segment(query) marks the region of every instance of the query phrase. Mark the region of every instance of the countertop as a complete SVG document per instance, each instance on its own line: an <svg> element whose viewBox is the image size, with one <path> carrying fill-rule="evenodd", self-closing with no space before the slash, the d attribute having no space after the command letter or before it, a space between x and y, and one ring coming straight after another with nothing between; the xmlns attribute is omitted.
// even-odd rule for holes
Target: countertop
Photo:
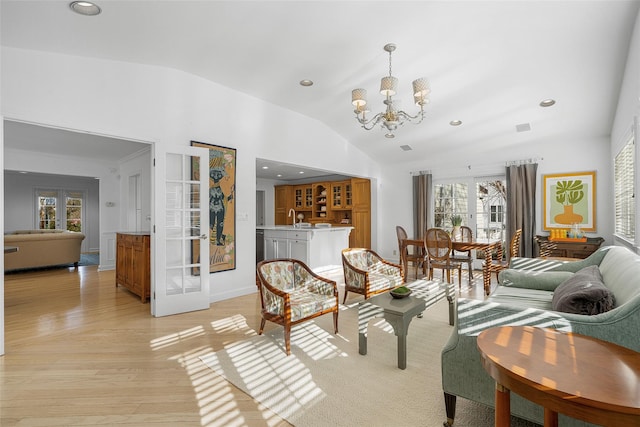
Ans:
<svg viewBox="0 0 640 427"><path fill-rule="evenodd" d="M349 225L335 224L330 227L317 227L313 226L309 227L295 227L291 225L266 225L256 226L256 229L261 230L272 230L295 231L306 231L323 232L338 231L348 229L353 229L353 226Z"/></svg>

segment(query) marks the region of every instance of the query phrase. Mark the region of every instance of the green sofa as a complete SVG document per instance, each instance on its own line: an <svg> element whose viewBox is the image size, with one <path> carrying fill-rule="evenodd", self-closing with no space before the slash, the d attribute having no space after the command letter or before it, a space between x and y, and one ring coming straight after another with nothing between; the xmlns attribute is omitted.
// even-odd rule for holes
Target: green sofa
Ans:
<svg viewBox="0 0 640 427"><path fill-rule="evenodd" d="M610 246L601 248L584 260L568 262L526 258L513 258L508 269L500 273L498 286L485 301L458 299L454 329L441 354L442 383L447 417L444 426L452 426L455 418L456 396L494 407L495 383L482 367L476 341L477 335L484 330L492 327L506 325L527 325L553 328L591 336L627 347L640 352L640 256L623 247ZM583 268L592 265L598 265L605 287L611 291L615 298L615 306L612 310L594 315L575 314L551 310L553 291L561 283ZM543 408L511 393L511 414L543 425ZM563 427L588 426L593 425L560 414L559 425Z"/></svg>

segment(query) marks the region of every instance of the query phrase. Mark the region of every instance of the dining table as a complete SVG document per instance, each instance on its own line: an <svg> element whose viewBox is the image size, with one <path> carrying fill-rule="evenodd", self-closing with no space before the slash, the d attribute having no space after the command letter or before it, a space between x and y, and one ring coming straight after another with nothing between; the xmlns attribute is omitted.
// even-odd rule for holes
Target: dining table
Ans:
<svg viewBox="0 0 640 427"><path fill-rule="evenodd" d="M491 289L492 255L494 249L497 249L498 260L502 258L503 252L500 239L479 238L471 241L464 241L452 239L452 250L460 251L479 250L484 250L485 261L482 269L483 277L483 284L485 295L489 295ZM401 241L402 247L401 255L405 253L409 246L414 246L418 252L426 256L426 250L423 239L404 239ZM408 266L408 260L403 256L401 256L401 263L406 273Z"/></svg>

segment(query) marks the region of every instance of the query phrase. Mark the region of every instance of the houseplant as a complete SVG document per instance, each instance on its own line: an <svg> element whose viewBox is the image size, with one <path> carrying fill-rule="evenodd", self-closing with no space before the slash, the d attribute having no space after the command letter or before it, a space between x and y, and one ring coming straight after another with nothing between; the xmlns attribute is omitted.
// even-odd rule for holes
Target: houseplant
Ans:
<svg viewBox="0 0 640 427"><path fill-rule="evenodd" d="M453 226L452 235L455 239L455 237L460 235L460 227L462 224L462 216L453 214L451 217L451 222Z"/></svg>

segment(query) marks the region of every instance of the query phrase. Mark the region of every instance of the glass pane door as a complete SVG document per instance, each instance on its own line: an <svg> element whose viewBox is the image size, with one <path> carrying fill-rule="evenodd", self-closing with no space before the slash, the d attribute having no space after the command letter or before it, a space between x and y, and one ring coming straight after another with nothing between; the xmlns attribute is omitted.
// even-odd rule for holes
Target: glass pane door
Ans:
<svg viewBox="0 0 640 427"><path fill-rule="evenodd" d="M58 217L58 211L57 207L58 203L58 191L53 191L39 190L37 195L38 217L37 229L56 229Z"/></svg>
<svg viewBox="0 0 640 427"><path fill-rule="evenodd" d="M68 192L65 197L66 203L66 228L68 231L81 232L83 231L83 194L78 192Z"/></svg>
<svg viewBox="0 0 640 427"><path fill-rule="evenodd" d="M207 200L208 170L208 154L205 148L183 147L183 149L171 149L178 152L165 153L164 161L156 164L156 182L164 182L164 197L157 197L157 211L165 213L156 228L157 239L154 252L158 255L153 269L157 276L154 285L152 313L156 316L161 316L209 308L209 213ZM200 202L204 195L205 203Z"/></svg>

